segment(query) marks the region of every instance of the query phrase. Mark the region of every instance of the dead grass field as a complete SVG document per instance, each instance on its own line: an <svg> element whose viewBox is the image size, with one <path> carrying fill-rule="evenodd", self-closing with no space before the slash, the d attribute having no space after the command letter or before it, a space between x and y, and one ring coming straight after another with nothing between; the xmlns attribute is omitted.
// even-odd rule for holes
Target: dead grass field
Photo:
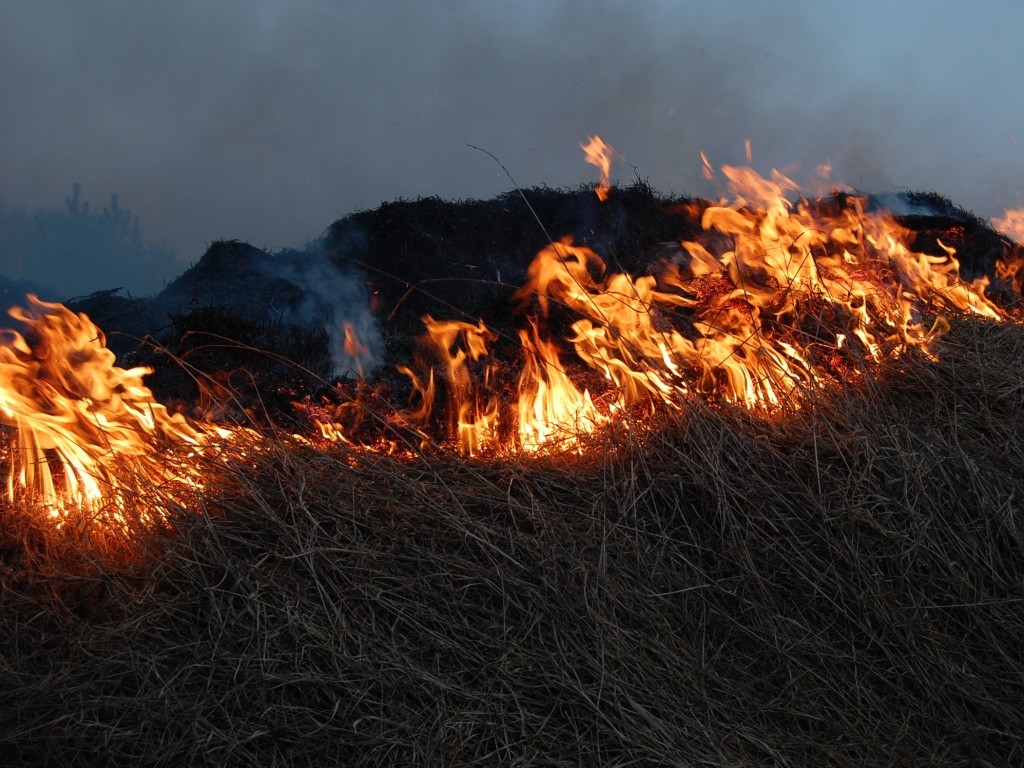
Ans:
<svg viewBox="0 0 1024 768"><path fill-rule="evenodd" d="M134 560L94 562L77 542L56 540L9 505L0 519L0 757L8 765L423 765L1006 766L1024 762L1024 333L1019 325L955 319L951 332L937 343L938 363L911 353L885 367L874 379L773 420L692 400L684 411L595 442L584 455L491 460L432 454L410 459L318 449L267 436L242 460L211 465L211 484L191 508L174 511L168 529L147 533Z"/></svg>

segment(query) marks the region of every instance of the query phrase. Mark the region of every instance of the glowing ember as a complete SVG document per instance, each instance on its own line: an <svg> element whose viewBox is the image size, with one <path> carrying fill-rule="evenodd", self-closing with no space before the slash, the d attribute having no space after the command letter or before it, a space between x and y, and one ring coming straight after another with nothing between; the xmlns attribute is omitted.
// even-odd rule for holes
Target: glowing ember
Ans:
<svg viewBox="0 0 1024 768"><path fill-rule="evenodd" d="M11 315L27 325L26 335L6 330L0 349L0 421L13 429L7 495L42 505L60 525L77 512L124 527L130 517L144 523L152 521L150 507L140 495L157 490L174 495L199 486L193 467L185 459L176 459L167 448L184 447L194 454L213 435L224 437L227 431L203 432L157 402L142 381L149 368L118 368L101 332L84 314L76 314L59 304L47 303L30 296L28 309L11 309Z"/></svg>

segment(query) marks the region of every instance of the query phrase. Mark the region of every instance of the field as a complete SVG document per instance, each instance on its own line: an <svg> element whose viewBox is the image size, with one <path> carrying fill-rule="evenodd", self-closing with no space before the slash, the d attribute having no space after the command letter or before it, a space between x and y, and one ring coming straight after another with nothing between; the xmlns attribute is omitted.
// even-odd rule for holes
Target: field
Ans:
<svg viewBox="0 0 1024 768"><path fill-rule="evenodd" d="M811 406L785 410L773 418L692 397L683 409L601 433L579 454L470 459L443 451L391 457L338 445L317 448L273 432L254 439L243 459L207 459L208 487L121 553L98 555L70 534L60 539L20 508L5 509L0 570L0 757L9 765L564 765L1003 766L1024 763L1024 369L1024 330L1017 324L954 317L951 330L935 343L936 362L912 351L883 365L869 380L822 394Z"/></svg>

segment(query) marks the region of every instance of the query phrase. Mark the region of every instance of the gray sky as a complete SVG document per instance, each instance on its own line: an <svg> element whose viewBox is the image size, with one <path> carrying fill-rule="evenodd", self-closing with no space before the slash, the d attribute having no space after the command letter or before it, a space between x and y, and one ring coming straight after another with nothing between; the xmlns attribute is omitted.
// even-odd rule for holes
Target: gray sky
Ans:
<svg viewBox="0 0 1024 768"><path fill-rule="evenodd" d="M271 248L302 245L347 213L401 197L487 198L512 188L491 158L466 146L476 143L497 155L522 185L568 186L598 178L577 145L596 132L621 153L611 175L626 184L637 174L665 193L715 194L701 175L700 150L715 163L744 163L744 140L750 138L757 170L786 169L799 181L809 178L818 162L831 161L834 180L872 191L932 189L987 218L1024 203L1024 4L1017 0L957 2L797 2L533 0L164 0L4 0L0 8L0 198L21 207L59 206L75 181L96 207L114 193L140 217L145 240L176 249L183 269L215 239L236 238Z"/></svg>

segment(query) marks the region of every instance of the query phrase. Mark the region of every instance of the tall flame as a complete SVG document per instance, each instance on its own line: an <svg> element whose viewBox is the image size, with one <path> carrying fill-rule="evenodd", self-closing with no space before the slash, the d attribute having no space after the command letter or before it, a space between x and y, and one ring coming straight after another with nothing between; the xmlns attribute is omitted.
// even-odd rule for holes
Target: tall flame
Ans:
<svg viewBox="0 0 1024 768"><path fill-rule="evenodd" d="M887 213L866 211L862 200L852 196L830 206L788 200L798 185L778 172L765 179L748 168L722 167L735 195L731 205L711 205L703 211L702 228L725 235L728 245L716 254L697 242L681 241L680 257L663 265L655 275L611 274L598 253L565 237L538 252L516 297L527 317L519 335L521 366L515 404L507 409L495 392L498 365L488 357L496 335L484 325L425 317L424 343L443 370L447 435L468 455L487 450L578 450L581 438L608 424L615 413L645 403L678 410L686 397L701 394L769 413L780 407L800 408L816 389L861 376L870 366L914 348L929 356L932 340L947 327L939 312L960 312L1001 320L1003 312L985 296L986 280L964 283L952 247L937 257L912 250L912 236ZM433 367L423 374L405 367L422 402L408 420L429 431L437 406ZM572 362L585 365L602 376L606 388L597 399L568 376ZM570 332L559 342L548 338L548 318L556 309L573 317Z"/></svg>
<svg viewBox="0 0 1024 768"><path fill-rule="evenodd" d="M443 366L447 388L447 409L450 431L455 434L462 449L469 454L474 454L495 440L498 405L494 395L483 394L495 372L494 365L484 360L488 354L486 346L496 338L482 322L476 325L459 321L438 321L427 315L423 319L427 329L425 340ZM411 375L414 386L419 392L422 400L420 408L410 414L411 421L428 427L431 422L436 389L432 369L425 384L408 369L401 369ZM483 371L482 385L471 376L468 366L470 362L479 362Z"/></svg>
<svg viewBox="0 0 1024 768"><path fill-rule="evenodd" d="M610 170L612 157L614 152L613 148L605 143L600 137L595 135L589 138L588 142L580 145L584 152L586 162L595 166L601 170L601 176L595 191L598 197L602 201L606 200L610 193Z"/></svg>
<svg viewBox="0 0 1024 768"><path fill-rule="evenodd" d="M7 330L0 346L0 422L13 429L13 444L8 481L8 498L24 497L47 508L61 524L73 510L108 513L124 524L128 509L139 507L142 520L149 518L145 506L131 503L141 486L194 488L199 482L187 462L174 462L165 450L169 445L198 449L209 436L157 402L142 380L149 368L118 368L101 332L84 314L29 296L27 309L12 308L11 316L27 325L25 334Z"/></svg>
<svg viewBox="0 0 1024 768"><path fill-rule="evenodd" d="M803 408L820 389L857 380L882 361L916 350L933 356L932 341L947 327L942 313L963 313L1001 320L1006 314L985 295L986 281L963 282L954 249L942 244L939 256L913 251L912 236L888 214L867 211L863 200L850 195L814 204L796 196L797 184L777 172L767 179L746 168L723 166L721 172L731 186L733 201L704 207L700 221L716 248L690 240L681 241L676 255L645 276L611 271L596 251L569 238L551 242L535 256L514 298L522 323L502 340L502 348L517 347L518 371L510 373L491 353L500 335L482 323L424 317L423 353L413 365L398 368L409 377L414 404L380 420L430 443L450 443L466 454L580 451L627 415L679 410L695 395L745 407L770 418L781 409ZM134 500L146 484L180 495L203 485L190 458L233 432L171 414L141 381L148 368L119 368L100 331L84 314L30 297L27 309L11 311L26 329L0 338L0 421L10 429L8 497L41 503L61 525L76 510L107 510L109 520L125 525ZM394 440L364 443L352 437L341 422L356 423L361 404L352 401L314 417L323 438L368 450L395 450ZM362 344L353 326L345 328L345 352L358 358ZM610 149L594 136L590 144L609 163Z"/></svg>

